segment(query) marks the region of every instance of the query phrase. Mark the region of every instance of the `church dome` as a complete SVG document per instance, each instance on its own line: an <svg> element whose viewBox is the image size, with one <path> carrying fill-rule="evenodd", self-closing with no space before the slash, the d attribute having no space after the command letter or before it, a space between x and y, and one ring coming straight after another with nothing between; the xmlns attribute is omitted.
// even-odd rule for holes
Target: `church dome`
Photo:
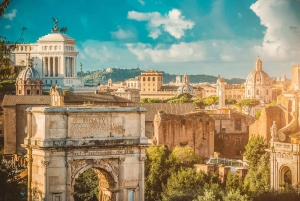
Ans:
<svg viewBox="0 0 300 201"><path fill-rule="evenodd" d="M255 86L253 85L260 86L270 86L272 83L272 81L267 73L262 70L262 62L259 57L254 63L255 68L254 69L247 77L246 81L246 85L250 85Z"/></svg>
<svg viewBox="0 0 300 201"><path fill-rule="evenodd" d="M29 55L27 59L27 65L25 69L20 72L17 78L18 80L22 80L26 81L29 77L32 81L38 80L36 79L40 79L40 76L37 70L35 70L32 66L32 60Z"/></svg>
<svg viewBox="0 0 300 201"><path fill-rule="evenodd" d="M17 78L18 79L26 81L28 79L26 78L30 78L33 81L37 80L35 79L40 79L39 73L33 68L27 67L25 69L20 72Z"/></svg>
<svg viewBox="0 0 300 201"><path fill-rule="evenodd" d="M59 33L51 33L49 34L48 34L38 39L40 40L37 41L42 42L62 42L66 41L71 42L75 42L75 39L74 39L70 37L65 34Z"/></svg>
<svg viewBox="0 0 300 201"><path fill-rule="evenodd" d="M193 87L189 85L182 85L184 86L180 86L177 90L178 95L179 94L186 93L193 94Z"/></svg>

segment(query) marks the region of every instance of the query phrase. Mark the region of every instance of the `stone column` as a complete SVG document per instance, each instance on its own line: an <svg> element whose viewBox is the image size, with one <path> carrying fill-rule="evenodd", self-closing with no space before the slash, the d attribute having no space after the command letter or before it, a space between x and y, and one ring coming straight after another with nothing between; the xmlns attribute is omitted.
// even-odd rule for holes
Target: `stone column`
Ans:
<svg viewBox="0 0 300 201"><path fill-rule="evenodd" d="M125 185L123 181L124 179L124 162L126 158L124 156L120 157L119 158L119 173L118 177L119 181L119 186L116 187L119 189L119 193L116 193L116 201L122 200L124 198L125 192L124 185Z"/></svg>
<svg viewBox="0 0 300 201"><path fill-rule="evenodd" d="M144 171L144 163L146 159L145 155L143 153L139 158L139 166L140 170L139 179L139 189L138 189L135 191L134 200L144 201L144 173L143 175ZM136 191L138 191L138 196L136 192Z"/></svg>

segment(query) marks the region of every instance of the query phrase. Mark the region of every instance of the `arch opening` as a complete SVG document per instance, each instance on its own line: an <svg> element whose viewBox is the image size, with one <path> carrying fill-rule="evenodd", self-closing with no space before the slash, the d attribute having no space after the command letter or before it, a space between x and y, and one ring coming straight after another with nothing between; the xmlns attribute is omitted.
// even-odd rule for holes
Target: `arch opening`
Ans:
<svg viewBox="0 0 300 201"><path fill-rule="evenodd" d="M113 178L110 173L103 169L98 167L89 167L87 168L83 168L83 171L80 171L76 177L74 182L73 189L74 194L73 195L74 201L83 201L87 200L92 201L110 201L115 200L114 198L113 189L115 189L115 183Z"/></svg>
<svg viewBox="0 0 300 201"><path fill-rule="evenodd" d="M281 171L281 185L292 185L292 173L289 167L285 166L284 166Z"/></svg>

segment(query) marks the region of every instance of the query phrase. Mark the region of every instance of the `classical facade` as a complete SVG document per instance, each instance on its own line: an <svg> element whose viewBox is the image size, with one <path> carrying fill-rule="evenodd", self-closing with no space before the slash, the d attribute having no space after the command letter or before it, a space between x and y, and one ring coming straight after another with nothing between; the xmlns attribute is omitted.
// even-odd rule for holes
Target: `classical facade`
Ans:
<svg viewBox="0 0 300 201"><path fill-rule="evenodd" d="M271 187L275 189L279 189L285 184L289 184L295 187L295 188L299 188L300 184L300 132L299 127L300 129L300 103L299 105L300 99L300 65L293 67L292 72L292 79L291 83L283 92L277 99L277 105L282 112L283 121L285 124L278 125L281 127L278 127L276 117L272 116L270 120L274 119L273 124L269 127L270 131L270 147L266 150L270 153Z"/></svg>
<svg viewBox="0 0 300 201"><path fill-rule="evenodd" d="M162 111L158 111L154 118L154 135L153 144L159 144L166 145L169 149L173 149L177 146L188 146L192 148L196 154L204 158L208 158L213 156L214 148L214 121L206 114L202 112L196 112L185 114L177 115L171 114L167 114Z"/></svg>
<svg viewBox="0 0 300 201"><path fill-rule="evenodd" d="M145 150L149 145L148 140L145 136L145 109L141 108L127 108L71 107L67 108L59 107L36 107L27 110L28 116L28 128L27 135L23 146L27 149L28 163L27 167L28 171L28 201L56 200L54 201L73 201L74 187L77 177L86 170L91 168L97 173L99 180L99 190L98 201L105 201L144 200L144 172Z"/></svg>
<svg viewBox="0 0 300 201"><path fill-rule="evenodd" d="M70 37L65 34L66 29L59 29L58 24L58 20L54 20L54 27L50 33L38 39L37 43L23 44L18 44L12 55L14 56L12 59L17 66L20 65L26 61L26 57L29 53L34 59L34 67L40 76L45 86L50 86L56 84L63 86L77 86L82 84L77 75L77 58L78 52L75 50L76 40Z"/></svg>
<svg viewBox="0 0 300 201"><path fill-rule="evenodd" d="M25 69L20 72L16 80L16 95L42 95L43 93L43 83L40 77L38 72L33 68L33 60L30 56L30 53L27 58L27 64Z"/></svg>

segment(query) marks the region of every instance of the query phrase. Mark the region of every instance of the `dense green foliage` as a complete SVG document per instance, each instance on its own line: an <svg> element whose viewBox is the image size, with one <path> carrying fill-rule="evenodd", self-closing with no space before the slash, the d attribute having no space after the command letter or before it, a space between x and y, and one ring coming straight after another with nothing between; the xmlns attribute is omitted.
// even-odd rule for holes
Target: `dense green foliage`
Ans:
<svg viewBox="0 0 300 201"><path fill-rule="evenodd" d="M76 181L74 188L75 193L74 196L74 200L77 201L98 201L98 195L99 191L98 187L99 183L99 180L97 175L93 169L89 169L79 175Z"/></svg>
<svg viewBox="0 0 300 201"><path fill-rule="evenodd" d="M159 103L163 102L161 99L157 98L142 98L140 101L140 103Z"/></svg>
<svg viewBox="0 0 300 201"><path fill-rule="evenodd" d="M195 155L192 149L188 147L176 147L171 151L163 146L152 146L147 149L147 153L145 181L145 201L157 200L170 201L256 201L281 200L285 197L293 201L299 200L300 196L295 189L288 187L278 191L272 191L270 188L270 175L269 158L265 151L266 145L265 140L259 136L254 136L249 141L244 155L248 160L250 165L248 175L242 180L235 174L229 173L224 183L221 182L218 175L212 174L206 174L202 172L197 172L193 166L194 164L198 163L201 159Z"/></svg>
<svg viewBox="0 0 300 201"><path fill-rule="evenodd" d="M83 72L83 80L86 82L94 82L102 84L107 84L108 79L111 78L113 82L117 82L126 80L127 79L136 77L140 75L143 70L141 70L138 68L129 69L113 68L109 68L107 69L99 70L95 71L91 71ZM199 74L201 75L189 75L190 82L193 83L207 82L210 83L216 83L218 77L214 76ZM168 73L162 72L164 75L163 81L165 85L166 84L170 82L175 80L177 75ZM225 81L229 84L240 84L246 81L244 80L246 79L235 78L231 78L233 79L228 79ZM78 72L77 75L79 77L81 76L81 72Z"/></svg>
<svg viewBox="0 0 300 201"><path fill-rule="evenodd" d="M193 102L192 99L192 95L188 93L182 93L184 94L180 94L179 96L171 98L167 100L167 103L184 103Z"/></svg>
<svg viewBox="0 0 300 201"><path fill-rule="evenodd" d="M237 106L244 110L248 115L249 115L253 107L254 108L256 105L257 107L260 103L259 100L253 99L244 99L240 101L235 104Z"/></svg>
<svg viewBox="0 0 300 201"><path fill-rule="evenodd" d="M22 168L12 167L9 163L5 162L1 157L0 162L0 201L14 201L18 200L19 201L23 200L27 200L26 194L27 192L27 180L25 179L21 179L18 175L19 170L23 169Z"/></svg>

